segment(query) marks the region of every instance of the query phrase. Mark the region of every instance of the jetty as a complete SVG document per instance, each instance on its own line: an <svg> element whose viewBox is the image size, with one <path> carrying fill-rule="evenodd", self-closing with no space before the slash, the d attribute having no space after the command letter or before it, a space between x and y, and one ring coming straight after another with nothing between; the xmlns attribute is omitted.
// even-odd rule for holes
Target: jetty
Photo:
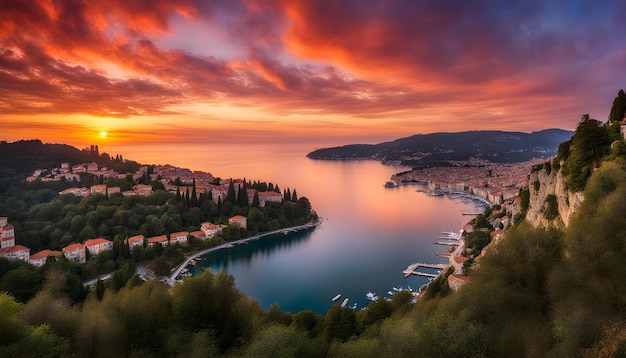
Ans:
<svg viewBox="0 0 626 358"><path fill-rule="evenodd" d="M256 240L283 232L285 229L291 232L306 230L317 227L322 223L322 219L320 218L316 221L301 225L262 233L250 237L227 243L225 243L199 251L187 257L184 262L177 266L170 272L169 276L163 279L164 283L173 288L177 282L177 278L185 268L189 265L192 260L196 260L201 256L210 252L226 248L231 248L235 245L246 243L250 241Z"/></svg>
<svg viewBox="0 0 626 358"><path fill-rule="evenodd" d="M416 275L428 277L435 277L438 275L434 274L426 273L415 271L420 267L426 268L444 270L447 266L447 264L434 264L418 263L414 263L410 265L403 272L405 276L404 275L405 278L411 275Z"/></svg>
<svg viewBox="0 0 626 358"><path fill-rule="evenodd" d="M434 242L434 244L438 245L451 246L460 244L456 241L436 241L438 242Z"/></svg>
<svg viewBox="0 0 626 358"><path fill-rule="evenodd" d="M447 258L451 257L451 254L449 253L437 253L436 256L442 258Z"/></svg>
<svg viewBox="0 0 626 358"><path fill-rule="evenodd" d="M464 211L463 210L462 215L473 216L475 216L483 214L483 212L476 212Z"/></svg>

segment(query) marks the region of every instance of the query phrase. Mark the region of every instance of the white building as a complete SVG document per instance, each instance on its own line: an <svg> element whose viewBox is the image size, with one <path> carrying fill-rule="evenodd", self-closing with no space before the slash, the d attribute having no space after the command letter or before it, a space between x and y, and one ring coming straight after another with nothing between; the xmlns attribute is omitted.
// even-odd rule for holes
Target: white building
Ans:
<svg viewBox="0 0 626 358"><path fill-rule="evenodd" d="M98 255L100 252L112 250L113 245L111 241L101 238L95 238L97 239L92 239L85 241L84 245L89 251L91 255Z"/></svg>
<svg viewBox="0 0 626 358"><path fill-rule="evenodd" d="M64 247L62 250L64 256L70 261L82 263L86 263L85 245L78 243Z"/></svg>
<svg viewBox="0 0 626 358"><path fill-rule="evenodd" d="M30 249L21 245L14 245L16 246L11 246L0 249L0 257L4 257L10 260L18 260L16 259L22 260L26 262L29 262L30 253Z"/></svg>
<svg viewBox="0 0 626 358"><path fill-rule="evenodd" d="M203 222L201 225L201 230L206 236L206 238L210 238L214 236L222 233L222 227L221 225L217 225L210 222Z"/></svg>
<svg viewBox="0 0 626 358"><path fill-rule="evenodd" d="M14 228L12 224L8 224L8 217L0 217L0 249L13 246L15 245Z"/></svg>
<svg viewBox="0 0 626 358"><path fill-rule="evenodd" d="M129 246L129 250L132 254L133 249L136 247L143 247L144 242L144 238L145 239L143 235L136 235L125 240L125 244Z"/></svg>
<svg viewBox="0 0 626 358"><path fill-rule="evenodd" d="M47 249L38 252L32 255L30 255L29 262L32 266L38 267L43 266L47 261L49 257L54 258L52 259L57 260L62 254L61 252L57 251L47 250Z"/></svg>
<svg viewBox="0 0 626 358"><path fill-rule="evenodd" d="M231 217L229 220L229 226L234 227L247 228L247 218L243 216L239 215L238 215Z"/></svg>
<svg viewBox="0 0 626 358"><path fill-rule="evenodd" d="M189 233L185 231L182 232L170 233L170 244L172 244L173 245L177 243L181 245L185 245L189 242L187 242L187 237Z"/></svg>

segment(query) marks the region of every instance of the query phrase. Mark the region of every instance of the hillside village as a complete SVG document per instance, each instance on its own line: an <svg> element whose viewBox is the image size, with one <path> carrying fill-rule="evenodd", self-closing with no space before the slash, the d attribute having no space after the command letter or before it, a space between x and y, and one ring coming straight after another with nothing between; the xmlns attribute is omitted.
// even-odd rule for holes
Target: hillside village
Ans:
<svg viewBox="0 0 626 358"><path fill-rule="evenodd" d="M59 167L50 169L37 169L25 180L29 182L42 181L71 181L78 184L81 180L80 173L86 173L96 177L124 179L131 175L134 181L148 176L151 181L159 181L168 193L180 195L189 195L190 189L207 194L210 199L217 203L225 200L231 185L239 189L245 187L243 179L226 180L213 177L210 173L180 168L168 165L154 167L149 175L147 166L142 166L134 174L121 174L94 163L83 163L71 166L65 161ZM45 249L31 255L29 248L22 245L16 245L14 227L8 221L8 217L0 217L0 231L1 243L0 256L12 260L22 260L36 267L42 266L49 260L57 260L62 256L72 262L85 263L89 257L94 257L102 252L113 250L113 241L100 237L87 240L82 243L74 243L64 247L59 251ZM190 232L185 231L168 233L151 237L136 235L125 239L124 243L131 253L135 247L179 245L187 245L190 236L200 240L206 240L221 234L223 229L228 226L247 229L247 217L239 215L228 218L228 225L203 222L198 230ZM98 184L88 187L73 187L60 191L58 195L72 195L82 197L99 194L107 196L119 193L126 197L135 195L146 196L153 194L153 185L137 184L130 190L122 191L119 186L109 186L105 184ZM270 202L283 202L283 195L275 191L258 191L252 188L246 188L248 205L252 205L256 199L260 208ZM238 196L239 190L235 190L235 195Z"/></svg>

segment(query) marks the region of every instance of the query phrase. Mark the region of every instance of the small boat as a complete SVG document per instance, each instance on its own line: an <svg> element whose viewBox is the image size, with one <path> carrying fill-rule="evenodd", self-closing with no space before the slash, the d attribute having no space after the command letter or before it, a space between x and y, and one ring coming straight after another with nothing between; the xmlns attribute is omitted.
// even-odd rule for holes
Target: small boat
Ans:
<svg viewBox="0 0 626 358"><path fill-rule="evenodd" d="M344 299L341 305L342 308L345 308L349 300L347 297L346 299Z"/></svg>
<svg viewBox="0 0 626 358"><path fill-rule="evenodd" d="M366 294L367 299L371 301L376 301L378 298L375 293L372 293L371 291Z"/></svg>
<svg viewBox="0 0 626 358"><path fill-rule="evenodd" d="M230 248L228 249L233 248L236 246L232 244L230 244L226 246L226 248Z"/></svg>
<svg viewBox="0 0 626 358"><path fill-rule="evenodd" d="M338 294L332 298L332 302L334 302L338 300L341 296L341 294Z"/></svg>

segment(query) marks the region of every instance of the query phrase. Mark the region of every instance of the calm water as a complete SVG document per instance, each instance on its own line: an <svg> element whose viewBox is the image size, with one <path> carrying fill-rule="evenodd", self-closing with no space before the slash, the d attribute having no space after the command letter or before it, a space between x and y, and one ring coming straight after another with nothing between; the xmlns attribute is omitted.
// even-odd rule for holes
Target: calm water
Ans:
<svg viewBox="0 0 626 358"><path fill-rule="evenodd" d="M133 152L127 148L119 150L125 157L147 163L167 163L196 170L205 170L222 177L245 177L252 180L260 179L297 190L298 195L308 197L314 208L324 220L321 226L310 231L275 236L207 254L195 269L202 265L215 271L224 269L234 276L237 287L256 300L265 308L277 302L283 310L295 312L308 308L318 313L325 313L332 305L331 298L339 293L359 308L367 305L366 292L371 291L383 296L394 287L411 287L415 289L427 282L426 278L414 276L404 279L402 272L410 263L419 262L438 263L445 261L436 257L436 252L444 252L447 248L433 244L442 231L458 230L468 218L462 216L461 211L474 209L471 204L455 202L443 197L426 197L411 186L389 189L382 187L391 175L408 168L385 166L373 161L359 161L341 162L310 160L304 156L312 147L301 146L297 147L253 146L196 146L142 147ZM119 152L109 149L111 154Z"/></svg>

